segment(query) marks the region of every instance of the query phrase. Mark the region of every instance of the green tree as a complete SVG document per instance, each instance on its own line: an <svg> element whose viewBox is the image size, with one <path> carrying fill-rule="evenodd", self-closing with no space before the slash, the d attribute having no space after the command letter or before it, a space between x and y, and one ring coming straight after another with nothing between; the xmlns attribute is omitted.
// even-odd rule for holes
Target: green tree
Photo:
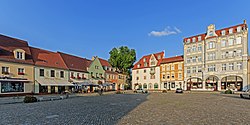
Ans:
<svg viewBox="0 0 250 125"><path fill-rule="evenodd" d="M109 62L112 66L113 67L117 69L123 73L130 74L130 71L132 67L133 69L133 65L136 60L136 53L134 49L130 49L126 46L122 46L118 48L113 48L109 53L110 55Z"/></svg>

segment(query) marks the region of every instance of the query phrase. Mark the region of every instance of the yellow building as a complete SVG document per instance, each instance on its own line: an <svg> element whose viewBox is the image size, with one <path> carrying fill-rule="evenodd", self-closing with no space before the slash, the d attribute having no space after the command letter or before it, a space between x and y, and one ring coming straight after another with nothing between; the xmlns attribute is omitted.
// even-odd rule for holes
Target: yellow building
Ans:
<svg viewBox="0 0 250 125"><path fill-rule="evenodd" d="M34 64L29 47L28 48L28 43L25 41L1 35L0 36L0 65L1 69L0 74L0 89L1 87L0 95L5 95L10 94L14 95L19 94L24 94L31 93L33 92L34 84L34 68L33 64Z"/></svg>
<svg viewBox="0 0 250 125"><path fill-rule="evenodd" d="M175 57L165 58L161 61L160 68L160 73L161 77L160 77L162 85L163 85L165 89L170 90L176 90L176 88L184 88L184 69L183 56L177 56Z"/></svg>

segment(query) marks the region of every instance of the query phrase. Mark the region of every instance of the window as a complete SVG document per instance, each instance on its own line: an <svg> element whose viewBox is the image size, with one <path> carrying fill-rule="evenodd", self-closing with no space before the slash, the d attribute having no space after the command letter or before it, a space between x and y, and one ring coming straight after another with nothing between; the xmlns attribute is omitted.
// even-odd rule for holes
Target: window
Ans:
<svg viewBox="0 0 250 125"><path fill-rule="evenodd" d="M136 77L136 80L139 80L139 77Z"/></svg>
<svg viewBox="0 0 250 125"><path fill-rule="evenodd" d="M202 57L200 56L198 56L198 62L202 62Z"/></svg>
<svg viewBox="0 0 250 125"><path fill-rule="evenodd" d="M82 79L85 79L85 75L83 73L82 75Z"/></svg>
<svg viewBox="0 0 250 125"><path fill-rule="evenodd" d="M196 50L196 46L193 46L192 49L193 52L197 51Z"/></svg>
<svg viewBox="0 0 250 125"><path fill-rule="evenodd" d="M156 89L158 89L158 84L156 82L154 85L155 90Z"/></svg>
<svg viewBox="0 0 250 125"><path fill-rule="evenodd" d="M216 58L216 54L214 53L209 53L207 58L209 59L207 60L215 60Z"/></svg>
<svg viewBox="0 0 250 125"><path fill-rule="evenodd" d="M236 40L236 44L241 44L242 42L241 37L237 37Z"/></svg>
<svg viewBox="0 0 250 125"><path fill-rule="evenodd" d="M155 79L155 75L151 75L150 77L151 79Z"/></svg>
<svg viewBox="0 0 250 125"><path fill-rule="evenodd" d="M187 67L187 73L192 73L190 71L190 67Z"/></svg>
<svg viewBox="0 0 250 125"><path fill-rule="evenodd" d="M202 72L202 67L200 66L198 66L198 72Z"/></svg>
<svg viewBox="0 0 250 125"><path fill-rule="evenodd" d="M40 69L39 72L40 76L44 76L44 69Z"/></svg>
<svg viewBox="0 0 250 125"><path fill-rule="evenodd" d="M162 78L165 79L165 74L163 74Z"/></svg>
<svg viewBox="0 0 250 125"><path fill-rule="evenodd" d="M99 66L95 66L95 69L99 69Z"/></svg>
<svg viewBox="0 0 250 125"><path fill-rule="evenodd" d="M232 34L233 32L233 28L229 29L229 34Z"/></svg>
<svg viewBox="0 0 250 125"><path fill-rule="evenodd" d="M157 55L159 56L156 58L161 59L161 55Z"/></svg>
<svg viewBox="0 0 250 125"><path fill-rule="evenodd" d="M0 83L1 85L1 93L18 92L24 92L24 83L22 82L2 82Z"/></svg>
<svg viewBox="0 0 250 125"><path fill-rule="evenodd" d="M143 61L146 62L146 58L144 58Z"/></svg>
<svg viewBox="0 0 250 125"><path fill-rule="evenodd" d="M144 67L147 67L147 62L145 62L144 65Z"/></svg>
<svg viewBox="0 0 250 125"><path fill-rule="evenodd" d="M190 58L187 58L187 63L190 63Z"/></svg>
<svg viewBox="0 0 250 125"><path fill-rule="evenodd" d="M172 64L171 70L174 70L174 64Z"/></svg>
<svg viewBox="0 0 250 125"><path fill-rule="evenodd" d="M223 36L226 34L225 30L222 30L221 33Z"/></svg>
<svg viewBox="0 0 250 125"><path fill-rule="evenodd" d="M208 72L212 72L217 70L216 69L215 65L209 65L208 68Z"/></svg>
<svg viewBox="0 0 250 125"><path fill-rule="evenodd" d="M237 64L237 68L238 70L242 70L243 69L242 64L242 62L238 62Z"/></svg>
<svg viewBox="0 0 250 125"><path fill-rule="evenodd" d="M226 52L222 52L221 55L222 60L223 59L226 58Z"/></svg>
<svg viewBox="0 0 250 125"><path fill-rule="evenodd" d="M170 77L170 74L167 74L167 79L171 78Z"/></svg>
<svg viewBox="0 0 250 125"><path fill-rule="evenodd" d="M55 70L51 70L51 77L55 77Z"/></svg>
<svg viewBox="0 0 250 125"><path fill-rule="evenodd" d="M190 43L190 39L187 39L187 43Z"/></svg>
<svg viewBox="0 0 250 125"><path fill-rule="evenodd" d="M60 77L63 78L64 78L64 71L60 71Z"/></svg>
<svg viewBox="0 0 250 125"><path fill-rule="evenodd" d="M192 73L196 73L196 67L193 67L192 69Z"/></svg>
<svg viewBox="0 0 250 125"><path fill-rule="evenodd" d="M96 73L96 78L98 78L98 73Z"/></svg>
<svg viewBox="0 0 250 125"><path fill-rule="evenodd" d="M24 75L24 68L18 68L18 75Z"/></svg>
<svg viewBox="0 0 250 125"><path fill-rule="evenodd" d="M200 43L198 46L198 50L199 52L202 51L202 45Z"/></svg>
<svg viewBox="0 0 250 125"><path fill-rule="evenodd" d="M187 49L187 53L190 53L191 51L191 47L188 47Z"/></svg>
<svg viewBox="0 0 250 125"><path fill-rule="evenodd" d="M2 74L9 74L9 67L2 67Z"/></svg>
<svg viewBox="0 0 250 125"><path fill-rule="evenodd" d="M173 81L171 84L172 89L173 88L175 88L175 83Z"/></svg>
<svg viewBox="0 0 250 125"><path fill-rule="evenodd" d="M17 50L16 55L17 59L23 59L23 53L22 52L18 52Z"/></svg>
<svg viewBox="0 0 250 125"><path fill-rule="evenodd" d="M241 58L242 54L242 50L237 50L237 56L240 56Z"/></svg>
<svg viewBox="0 0 250 125"><path fill-rule="evenodd" d="M198 41L201 41L201 36L199 36L198 39Z"/></svg>
<svg viewBox="0 0 250 125"><path fill-rule="evenodd" d="M234 70L234 63L229 63L229 70Z"/></svg>
<svg viewBox="0 0 250 125"><path fill-rule="evenodd" d="M137 75L139 72L139 70L136 70Z"/></svg>
<svg viewBox="0 0 250 125"><path fill-rule="evenodd" d="M146 73L146 69L144 69L144 73Z"/></svg>
<svg viewBox="0 0 250 125"><path fill-rule="evenodd" d="M146 80L146 76L144 76L144 80Z"/></svg>
<svg viewBox="0 0 250 125"><path fill-rule="evenodd" d="M172 78L175 78L174 73L171 74Z"/></svg>
<svg viewBox="0 0 250 125"><path fill-rule="evenodd" d="M209 42L208 45L208 49L216 48L215 47L215 43L213 42Z"/></svg>
<svg viewBox="0 0 250 125"><path fill-rule="evenodd" d="M194 36L192 39L192 42L196 42L196 38Z"/></svg>
<svg viewBox="0 0 250 125"><path fill-rule="evenodd" d="M179 79L183 78L182 77L182 73L179 73L178 76Z"/></svg>
<svg viewBox="0 0 250 125"><path fill-rule="evenodd" d="M226 42L227 41L223 40L221 42L221 47L225 47L226 46Z"/></svg>
<svg viewBox="0 0 250 125"><path fill-rule="evenodd" d="M209 36L213 36L213 31L210 31L209 34Z"/></svg>
<svg viewBox="0 0 250 125"><path fill-rule="evenodd" d="M178 70L182 70L182 64L178 64Z"/></svg>
<svg viewBox="0 0 250 125"><path fill-rule="evenodd" d="M196 62L196 57L193 57L192 60L192 62Z"/></svg>
<svg viewBox="0 0 250 125"><path fill-rule="evenodd" d="M222 71L226 71L226 64L222 64Z"/></svg>
<svg viewBox="0 0 250 125"><path fill-rule="evenodd" d="M242 28L240 27L242 26L238 26L237 28L237 32L240 32Z"/></svg>
<svg viewBox="0 0 250 125"><path fill-rule="evenodd" d="M232 46L234 41L233 39L229 39L228 44L230 46Z"/></svg>
<svg viewBox="0 0 250 125"><path fill-rule="evenodd" d="M138 63L137 68L140 68L140 64L139 65Z"/></svg>

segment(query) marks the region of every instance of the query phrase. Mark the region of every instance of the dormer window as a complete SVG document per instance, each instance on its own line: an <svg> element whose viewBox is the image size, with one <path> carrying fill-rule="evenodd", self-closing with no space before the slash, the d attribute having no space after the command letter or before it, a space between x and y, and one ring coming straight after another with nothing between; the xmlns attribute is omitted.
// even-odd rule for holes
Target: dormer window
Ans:
<svg viewBox="0 0 250 125"><path fill-rule="evenodd" d="M145 59L144 57L143 62L146 62L146 58Z"/></svg>
<svg viewBox="0 0 250 125"><path fill-rule="evenodd" d="M196 42L196 38L194 38L196 37L192 38L192 42Z"/></svg>
<svg viewBox="0 0 250 125"><path fill-rule="evenodd" d="M232 34L233 32L233 28L229 29L229 34Z"/></svg>
<svg viewBox="0 0 250 125"><path fill-rule="evenodd" d="M161 56L159 54L157 58L160 59L161 59Z"/></svg>
<svg viewBox="0 0 250 125"><path fill-rule="evenodd" d="M17 49L15 50L14 51L14 56L16 59L20 59L24 60L25 58L25 51L21 49Z"/></svg>
<svg viewBox="0 0 250 125"><path fill-rule="evenodd" d="M138 63L137 68L140 68L140 64L139 65Z"/></svg>
<svg viewBox="0 0 250 125"><path fill-rule="evenodd" d="M224 37L225 34L225 30L222 30L221 33Z"/></svg>
<svg viewBox="0 0 250 125"><path fill-rule="evenodd" d="M240 32L242 28L243 27L239 26L237 28L237 32Z"/></svg>
<svg viewBox="0 0 250 125"><path fill-rule="evenodd" d="M198 39L198 41L201 41L201 36L199 36Z"/></svg>
<svg viewBox="0 0 250 125"><path fill-rule="evenodd" d="M190 43L190 39L187 39L187 43Z"/></svg>

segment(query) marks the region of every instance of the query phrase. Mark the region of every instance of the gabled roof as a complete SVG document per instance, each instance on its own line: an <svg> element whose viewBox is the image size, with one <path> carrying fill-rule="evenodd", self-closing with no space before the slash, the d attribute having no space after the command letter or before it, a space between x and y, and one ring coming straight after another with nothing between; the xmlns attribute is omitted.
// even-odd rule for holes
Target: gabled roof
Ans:
<svg viewBox="0 0 250 125"><path fill-rule="evenodd" d="M87 72L87 68L90 64L88 63L91 63L91 60L87 60L89 59L79 57L72 55L60 52L58 52L64 61L69 70L81 71L82 72Z"/></svg>
<svg viewBox="0 0 250 125"><path fill-rule="evenodd" d="M183 61L184 59L182 54L181 56L177 56L173 57L165 58L162 59L161 64L170 63Z"/></svg>
<svg viewBox="0 0 250 125"><path fill-rule="evenodd" d="M30 49L27 42L19 39L8 37L9 36L0 35L0 60L13 62L22 63L30 64L34 64L31 53ZM15 59L13 51L16 49L21 49L25 51L25 60Z"/></svg>
<svg viewBox="0 0 250 125"><path fill-rule="evenodd" d="M108 61L104 59L98 57L102 66L112 67Z"/></svg>
<svg viewBox="0 0 250 125"><path fill-rule="evenodd" d="M237 31L237 27L241 26L243 30L244 29L247 28L247 24L243 23L244 24L241 24L225 28L217 30L214 32L219 36L217 37L221 36L222 36L222 35L221 31L225 30L225 35L228 35L229 33L229 29L233 28L233 33L236 33ZM192 39L195 38L196 40L194 41L199 42L198 39L199 36L201 36L201 41L204 40L205 40L205 38L207 34L208 33L204 33L202 34L201 34L189 37L183 39L183 42L187 42L188 39L190 39L190 43L192 43ZM211 38L210 36L209 38Z"/></svg>
<svg viewBox="0 0 250 125"><path fill-rule="evenodd" d="M138 62L134 64L133 70L136 69L149 68L150 66L149 65L149 61L152 55L156 58L157 62L158 60L157 66L159 66L162 60L163 57L164 59L164 52L158 52L160 53L156 53L143 56ZM146 63L147 63L147 66L144 66L144 63ZM139 63L140 67L138 68L137 66ZM158 57L159 56L162 58L158 59ZM144 58L145 59L147 60L144 62Z"/></svg>
<svg viewBox="0 0 250 125"><path fill-rule="evenodd" d="M66 70L68 69L66 65L61 57L59 53L52 52L47 50L40 49L38 48L30 47L30 48L33 58L35 65L40 66L56 68L62 69L66 69Z"/></svg>

